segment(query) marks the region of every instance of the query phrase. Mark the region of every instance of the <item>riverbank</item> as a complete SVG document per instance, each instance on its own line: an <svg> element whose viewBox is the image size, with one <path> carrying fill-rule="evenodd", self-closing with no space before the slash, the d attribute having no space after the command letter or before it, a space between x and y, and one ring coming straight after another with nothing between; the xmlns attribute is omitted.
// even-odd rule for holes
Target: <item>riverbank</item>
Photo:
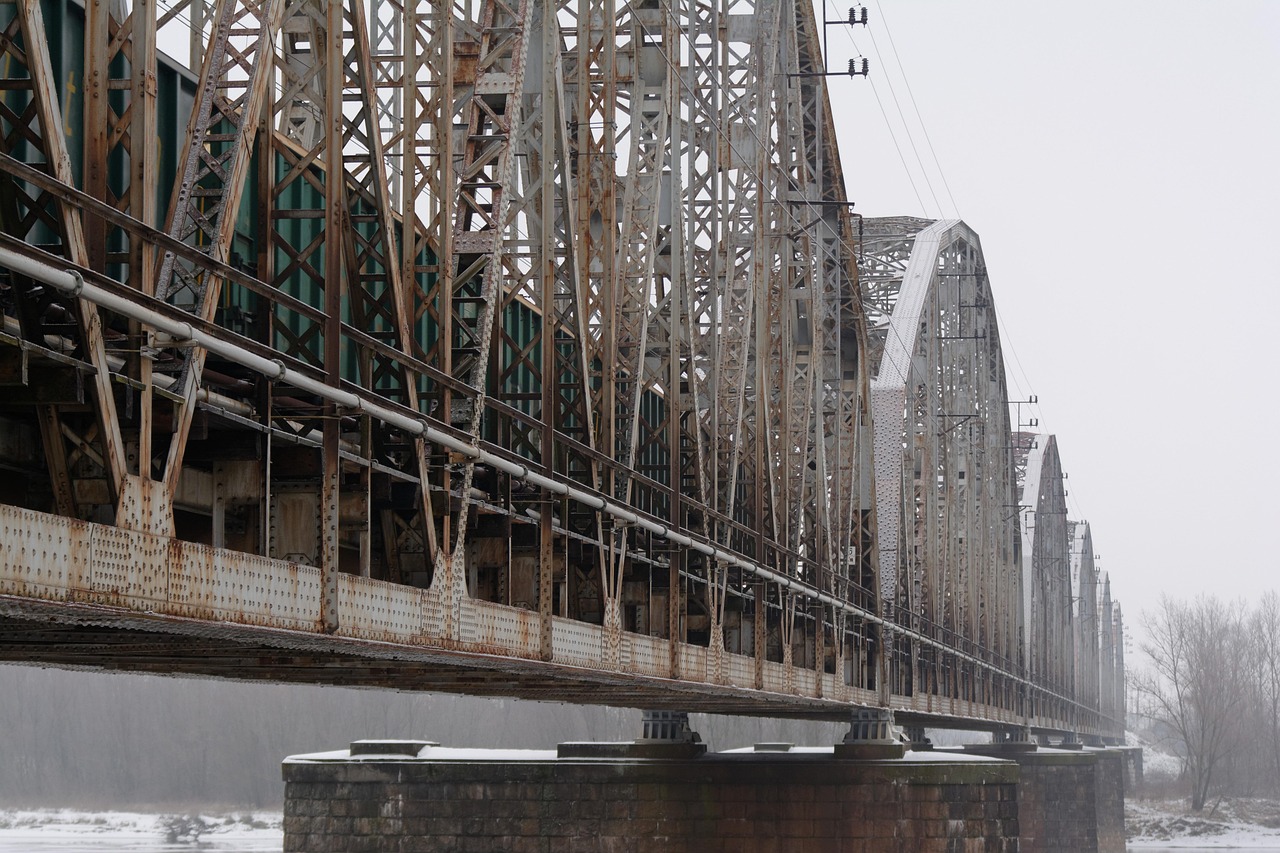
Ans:
<svg viewBox="0 0 1280 853"><path fill-rule="evenodd" d="M222 853L265 853L282 849L281 813L240 811L216 814L174 813L100 812L54 809L0 810L0 853L11 851L52 850L175 851L197 849ZM1210 807L1200 814L1189 812L1185 799L1126 801L1125 813L1127 843L1130 850L1215 849L1280 849L1280 801L1246 798L1224 799L1212 813Z"/></svg>
<svg viewBox="0 0 1280 853"><path fill-rule="evenodd" d="M1125 807L1127 844L1130 850L1191 848L1198 849L1280 849L1280 801L1250 798L1222 799L1214 810L1212 803L1200 813L1190 812L1185 798L1166 800L1128 800Z"/></svg>
<svg viewBox="0 0 1280 853"><path fill-rule="evenodd" d="M281 814L243 811L224 814L177 813L95 812L60 809L31 809L27 810L0 810L0 851L33 850L40 849L142 851L184 850L233 851L240 853L279 851L282 845Z"/></svg>

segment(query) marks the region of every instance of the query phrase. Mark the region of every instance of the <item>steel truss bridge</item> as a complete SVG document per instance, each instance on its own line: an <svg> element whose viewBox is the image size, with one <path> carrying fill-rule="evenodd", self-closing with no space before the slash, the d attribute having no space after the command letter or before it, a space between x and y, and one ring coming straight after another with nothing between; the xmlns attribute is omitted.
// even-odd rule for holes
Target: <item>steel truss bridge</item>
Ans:
<svg viewBox="0 0 1280 853"><path fill-rule="evenodd" d="M964 222L861 218L850 212L814 12L805 0L216 0L89 0L0 0L0 468L0 659L52 665L519 696L680 710L845 719L853 706L891 706L907 722L1121 737L1124 696L1120 612L1094 565L1089 525L1068 519L1057 443L1013 419L986 267L977 235Z"/></svg>

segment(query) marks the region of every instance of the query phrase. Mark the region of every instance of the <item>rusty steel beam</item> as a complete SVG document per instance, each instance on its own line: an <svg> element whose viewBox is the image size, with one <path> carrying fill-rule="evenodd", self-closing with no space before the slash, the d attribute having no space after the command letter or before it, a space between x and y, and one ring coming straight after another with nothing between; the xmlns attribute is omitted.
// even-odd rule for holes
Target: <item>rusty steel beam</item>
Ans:
<svg viewBox="0 0 1280 853"><path fill-rule="evenodd" d="M126 454L107 360L102 318L92 304L71 302L64 308L75 317L74 348L93 368L96 418L71 420L56 406L42 406L39 415L59 508L87 514L91 504L114 510L126 486ZM11 144L28 145L33 150L29 155L62 185L74 183L58 96L40 4L32 0L13 2L3 44L6 65L19 93L13 103L22 105L22 111L5 117L13 132L6 137L5 154ZM22 187L13 186L8 193L5 208L5 231L23 239L34 239L33 229L43 224L54 232L62 253L71 263L88 264L89 252L81 219L72 207L43 193L30 198ZM91 459L105 481L105 490L79 489L69 461L75 456ZM24 336L39 342L43 339L45 316L22 315Z"/></svg>
<svg viewBox="0 0 1280 853"><path fill-rule="evenodd" d="M654 700L666 703L705 695L708 702L742 701L742 706L789 708L794 715L811 715L823 709L876 702L876 692L856 689L840 700L814 690L783 691L789 676L782 664L767 663L764 689L757 688L745 657L726 655L726 680L708 678L708 649L680 643L680 652L694 668L677 686L670 683L660 639L627 634L622 638L631 667L621 674L608 666L600 626L583 626L556 619L551 662L541 659L536 615L477 600L463 603L463 636L446 642L421 642L432 593L344 574L339 578L343 615L335 632L327 632L317 618L324 609L321 570L177 541L166 546L145 534L1 507L0 526L7 534L0 546L0 614L41 631L60 630L59 626L122 631L113 641L132 642L133 632L232 640L245 646L266 649L333 651L369 661L421 661L459 669L464 680L470 670L500 670L512 678L503 695L520 695L521 672L620 688L631 683L633 701L644 701L648 684L666 696ZM93 665L125 669L149 658L148 644L132 652L98 658ZM907 712L958 715L957 708L937 708L900 695L893 702ZM171 662L173 669L210 674L212 666L194 646L189 660ZM970 707L968 715L1011 723L1022 718L1010 709ZM1068 721L1059 714L1034 714L1029 725L1054 728ZM70 664L74 653L46 647L43 659L51 663ZM34 542L47 542L40 566L32 566L26 556ZM239 677L271 677L270 666L242 668ZM629 705L618 692L604 691L597 701ZM1043 708L1070 702L1068 698L1047 696ZM832 690L837 678L827 673L824 685ZM163 657L165 641L157 639L155 653ZM40 658L40 650L10 652ZM303 668L327 668L324 662ZM444 683L437 689L461 689Z"/></svg>
<svg viewBox="0 0 1280 853"><path fill-rule="evenodd" d="M219 0L214 11L211 33L167 219L167 232L176 239L196 244L215 261L226 261L247 182L251 150L259 127L258 117L269 87L271 63L264 60L272 48L284 11L284 0ZM218 305L224 279L167 251L161 257L153 286L142 289L181 306L202 319L212 320ZM181 388L182 403L174 415L175 427L169 442L162 478L165 493L170 501L178 486L206 354L198 348L179 354L183 361Z"/></svg>
<svg viewBox="0 0 1280 853"><path fill-rule="evenodd" d="M89 548L52 579L33 576L16 520L0 539L0 595L16 596L1 655L126 668L371 684L407 677L405 661L434 661L411 687L543 696L560 683L575 701L625 702L626 689L646 706L819 716L854 703L889 705L908 715L1101 732L1118 724L1114 604L1095 641L1066 602L1090 595L1084 557L1073 581L1068 521L1041 524L1014 566L1019 479L1058 463L1017 457L988 282L977 236L962 223L856 220L850 212L813 9L794 0L660 0L656 3L372 0L220 0L205 19L203 0L158 15L149 1L90 9L85 47L93 94L82 182L71 171L37 3L0 3L7 135L0 151L0 285L12 288L0 344L15 385L0 425L42 436L47 475L0 509ZM161 118L156 34L188 23L197 84L167 213L155 209L161 164L146 145ZM172 637L208 637L204 669ZM352 663L349 676L323 663L323 650ZM1111 644L1092 670L1088 647ZM146 630L141 644L116 632Z"/></svg>

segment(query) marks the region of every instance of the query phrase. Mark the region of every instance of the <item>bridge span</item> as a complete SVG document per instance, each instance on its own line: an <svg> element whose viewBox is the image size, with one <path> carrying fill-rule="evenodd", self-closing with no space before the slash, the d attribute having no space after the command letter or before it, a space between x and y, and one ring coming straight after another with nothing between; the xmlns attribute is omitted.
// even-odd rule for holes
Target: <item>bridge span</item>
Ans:
<svg viewBox="0 0 1280 853"><path fill-rule="evenodd" d="M1094 566L1090 526L1067 515L1058 440L1012 417L992 293L978 236L967 223L854 215L836 139L818 23L808 2L728 0L426 3L415 0L183 0L179 3L0 0L0 307L0 659L67 666L499 695L692 711L847 720L853 707L889 707L906 723L1066 733L1112 742L1124 737L1121 614Z"/></svg>

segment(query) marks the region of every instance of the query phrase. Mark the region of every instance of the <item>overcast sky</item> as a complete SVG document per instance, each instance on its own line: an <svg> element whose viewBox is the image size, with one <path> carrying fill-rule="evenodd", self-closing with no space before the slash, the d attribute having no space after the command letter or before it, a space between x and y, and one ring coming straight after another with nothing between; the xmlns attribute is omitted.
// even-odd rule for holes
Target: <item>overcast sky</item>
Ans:
<svg viewBox="0 0 1280 853"><path fill-rule="evenodd" d="M847 34L832 28L829 67L844 67L859 52L871 60L870 80L832 78L848 191L862 214L963 217L981 236L997 306L1012 397L1039 396L1040 427L1058 436L1073 516L1091 521L1095 546L1131 628L1164 590L1180 598L1210 592L1234 598L1277 587L1280 467L1275 450L1280 382L1280 267L1275 257L1280 221L1280 2L1125 2L1094 4L936 0L867 0L872 24Z"/></svg>

